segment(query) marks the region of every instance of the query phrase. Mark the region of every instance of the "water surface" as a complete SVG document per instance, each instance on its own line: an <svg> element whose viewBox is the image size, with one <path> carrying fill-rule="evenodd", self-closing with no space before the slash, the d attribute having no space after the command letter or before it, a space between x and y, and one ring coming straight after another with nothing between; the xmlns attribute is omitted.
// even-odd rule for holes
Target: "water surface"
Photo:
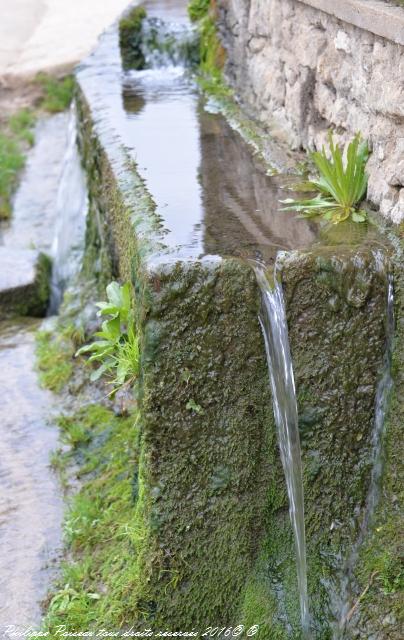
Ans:
<svg viewBox="0 0 404 640"><path fill-rule="evenodd" d="M279 197L286 197L281 188L290 178L284 176L268 177L264 166L259 163L239 134L232 129L221 115L209 113L204 109L204 100L199 93L186 65L159 58L157 66L140 71L124 71L121 64L117 28L113 27L103 36L97 49L79 68L78 78L90 102L95 122L112 158L118 157L122 146L136 163L155 202L165 230L164 243L181 257L197 258L206 255L255 255L258 250L272 260L277 250L308 247L317 239L317 227L312 221L296 220L294 213L279 213ZM182 38L193 37L186 13L186 3L182 0L145 2L149 16L173 23L172 30Z"/></svg>

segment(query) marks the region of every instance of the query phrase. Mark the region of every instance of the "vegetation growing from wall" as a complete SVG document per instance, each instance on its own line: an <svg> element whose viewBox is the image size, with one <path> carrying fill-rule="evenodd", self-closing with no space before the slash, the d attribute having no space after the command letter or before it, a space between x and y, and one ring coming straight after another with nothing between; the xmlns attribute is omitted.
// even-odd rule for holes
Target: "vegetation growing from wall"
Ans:
<svg viewBox="0 0 404 640"><path fill-rule="evenodd" d="M322 152L310 152L310 157L318 171L319 177L295 186L296 190L318 192L314 198L306 199L287 199L280 202L288 206L283 207L284 211L298 211L301 217L315 217L320 216L334 224L345 221L349 218L354 222L360 223L365 221L367 216L366 211L357 207L365 196L367 188L367 175L365 169L369 154L367 143L361 141L360 134L357 134L347 147L345 164L343 158L344 153L342 147L334 143L332 132L329 132L329 151L323 145Z"/></svg>
<svg viewBox="0 0 404 640"><path fill-rule="evenodd" d="M217 34L214 9L213 4L210 0L192 0L188 6L188 12L191 20L197 23L200 37L200 74L199 81L203 89L209 93L220 94L228 94L228 90L223 81L223 68L225 60L225 53Z"/></svg>
<svg viewBox="0 0 404 640"><path fill-rule="evenodd" d="M101 329L95 333L96 340L85 346L80 348L76 355L90 354L89 363L95 363L99 365L90 376L92 381L98 380L102 376L108 376L113 392L120 388L133 385L139 370L139 341L135 328L134 313L132 303L132 289L129 281L121 286L115 282L111 282L106 289L108 301L95 303L99 310L98 315L102 317L108 316L109 318L103 321Z"/></svg>
<svg viewBox="0 0 404 640"><path fill-rule="evenodd" d="M126 15L122 18L119 24L119 39L123 65L124 69L134 69L136 70L143 69L145 65L145 59L142 50L142 27L143 21L146 17L146 10L141 6L136 6Z"/></svg>

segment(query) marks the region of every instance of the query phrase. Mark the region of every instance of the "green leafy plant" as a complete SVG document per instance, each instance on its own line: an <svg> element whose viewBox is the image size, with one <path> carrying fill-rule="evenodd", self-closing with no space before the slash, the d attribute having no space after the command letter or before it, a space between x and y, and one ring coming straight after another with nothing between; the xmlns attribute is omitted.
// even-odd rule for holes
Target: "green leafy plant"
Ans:
<svg viewBox="0 0 404 640"><path fill-rule="evenodd" d="M295 190L318 192L315 197L308 199L288 199L280 201L286 205L282 210L287 211L294 210L299 212L301 217L314 217L320 215L325 219L335 224L351 218L355 223L365 222L367 216L367 212L357 207L366 195L368 178L365 169L369 155L368 144L361 140L360 134L356 134L353 140L349 143L346 154L346 163L343 159L344 153L342 147L334 143L332 132L329 133L329 155L323 145L322 152L312 152L310 156L318 171L320 177L295 186Z"/></svg>
<svg viewBox="0 0 404 640"><path fill-rule="evenodd" d="M100 365L91 373L91 380L95 381L103 375L107 376L113 386L113 392L125 385L130 385L137 377L139 366L139 340L136 334L131 299L131 287L129 282L121 286L117 282L112 282L107 286L106 290L108 301L97 303L99 316L109 316L102 324L101 330L95 333L96 340L78 350L76 356L90 353L89 362Z"/></svg>

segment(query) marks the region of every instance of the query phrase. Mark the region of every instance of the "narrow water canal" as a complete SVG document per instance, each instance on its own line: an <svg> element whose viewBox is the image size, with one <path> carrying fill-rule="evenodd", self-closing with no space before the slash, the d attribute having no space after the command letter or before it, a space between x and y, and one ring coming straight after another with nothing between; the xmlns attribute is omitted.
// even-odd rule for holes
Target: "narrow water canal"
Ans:
<svg viewBox="0 0 404 640"><path fill-rule="evenodd" d="M0 558L0 631L8 625L26 626L39 624L41 617L40 601L45 597L51 581L55 574L56 562L61 544L61 529L63 502L57 478L50 467L50 454L57 447L58 431L50 421L50 415L53 405L52 394L39 386L37 373L34 369L35 359L35 334L40 324L38 320L13 321L0 322L0 385L1 393L0 416L0 544L2 551Z"/></svg>

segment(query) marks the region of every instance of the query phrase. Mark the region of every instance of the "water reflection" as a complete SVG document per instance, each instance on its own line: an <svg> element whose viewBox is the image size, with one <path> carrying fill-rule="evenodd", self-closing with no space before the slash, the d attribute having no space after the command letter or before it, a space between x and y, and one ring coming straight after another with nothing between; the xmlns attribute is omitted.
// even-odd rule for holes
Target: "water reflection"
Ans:
<svg viewBox="0 0 404 640"><path fill-rule="evenodd" d="M201 108L199 116L201 135L201 179L203 187L204 219L204 249L206 253L233 254L251 257L258 252L265 261L272 261L279 250L309 247L316 239L316 225L306 220L296 218L294 214L279 211L279 199L285 198L285 191L280 188L289 180L288 176L267 176L263 164L251 154L251 150L243 141L238 133L233 130L221 116L209 114Z"/></svg>

